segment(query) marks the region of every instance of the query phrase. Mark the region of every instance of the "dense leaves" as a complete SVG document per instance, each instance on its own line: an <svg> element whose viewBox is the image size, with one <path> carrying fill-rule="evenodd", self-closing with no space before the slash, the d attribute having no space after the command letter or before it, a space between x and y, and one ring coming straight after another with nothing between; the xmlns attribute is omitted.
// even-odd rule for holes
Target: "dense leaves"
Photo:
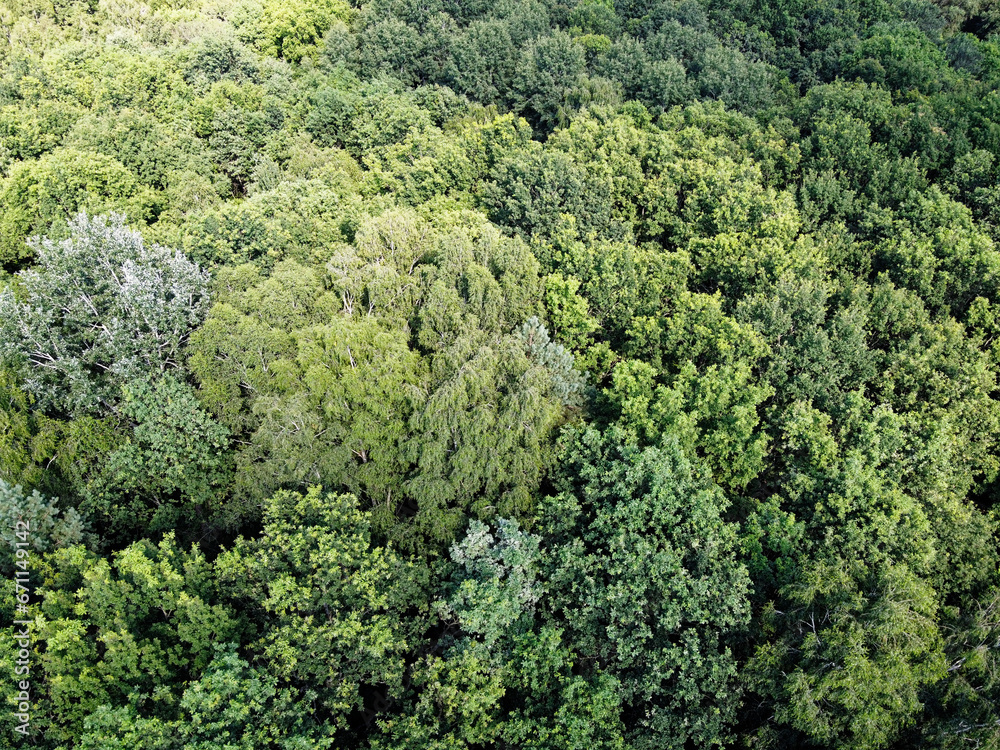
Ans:
<svg viewBox="0 0 1000 750"><path fill-rule="evenodd" d="M146 247L140 234L124 226L124 217L115 214L108 220L80 215L70 225L70 237L58 243L47 238L34 242L38 265L18 273L17 283L0 297L3 343L0 355L21 368L23 384L41 408L73 414L100 413L112 409L122 383L145 375L179 367L180 354L191 329L201 322L207 300L207 276L181 254L156 245Z"/></svg>
<svg viewBox="0 0 1000 750"><path fill-rule="evenodd" d="M498 0L249 0L118 2L15 0L0 11L0 513L3 518L4 617L15 619L15 572L31 584L31 734L22 740L8 711L0 745L64 748L352 748L429 750L743 747L872 749L998 747L1000 392L1000 13L985 0ZM0 633L0 671L12 673L21 647L8 629Z"/></svg>

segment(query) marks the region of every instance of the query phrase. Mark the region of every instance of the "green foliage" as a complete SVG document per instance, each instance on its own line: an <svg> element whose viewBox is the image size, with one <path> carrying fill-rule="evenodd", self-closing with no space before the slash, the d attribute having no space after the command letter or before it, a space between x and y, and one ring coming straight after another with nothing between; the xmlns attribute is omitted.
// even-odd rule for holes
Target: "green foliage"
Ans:
<svg viewBox="0 0 1000 750"><path fill-rule="evenodd" d="M740 300L737 306L737 319L756 330L763 339L774 343L762 362L765 377L782 401L799 400L813 404L832 413L844 408L847 394L861 388L874 377L879 358L869 341L870 331L878 326L870 320L868 303L862 294L847 298L840 308L831 298L833 290L828 283L786 274L768 292L755 294Z"/></svg>
<svg viewBox="0 0 1000 750"><path fill-rule="evenodd" d="M929 716L918 729L921 747L956 748L968 742L978 743L983 747L992 747L997 741L997 663L996 640L1000 623L997 619L997 593L992 589L956 617L949 618L946 634L946 650L949 666L948 675L930 691Z"/></svg>
<svg viewBox="0 0 1000 750"><path fill-rule="evenodd" d="M553 34L529 43L523 51L518 64L512 88L520 100L520 108L525 111L536 126L547 129L567 121L572 97L583 83L586 66L584 51L569 35L558 31Z"/></svg>
<svg viewBox="0 0 1000 750"><path fill-rule="evenodd" d="M94 750L126 750L130 748L153 750L179 746L201 750L220 748L247 750L259 748L328 748L333 746L329 730L315 720L310 702L281 687L277 676L253 668L236 653L230 643L219 646L215 656L200 678L185 688L179 700L179 718L169 720L142 717L130 706L115 708L103 706L87 717L78 746Z"/></svg>
<svg viewBox="0 0 1000 750"><path fill-rule="evenodd" d="M447 218L460 220L460 225L441 233L423 258L430 262L418 264L414 271L421 281L414 324L418 344L427 351L440 350L465 333L478 329L495 336L508 332L538 313L541 288L538 263L526 244L516 239L506 238L479 214L465 213ZM371 277L366 292L370 305L380 276L394 278L376 266L377 272L362 275ZM398 273L396 285L405 287L409 274ZM381 244L400 241L387 233ZM392 313L391 309L383 304L383 314ZM396 295L404 301L405 295Z"/></svg>
<svg viewBox="0 0 1000 750"><path fill-rule="evenodd" d="M10 103L0 109L0 130L3 134L3 152L5 159L25 161L37 157L56 148L59 144L61 139L71 127L75 117L79 114L76 107L51 101L41 101L30 107L18 106Z"/></svg>
<svg viewBox="0 0 1000 750"><path fill-rule="evenodd" d="M545 278L545 303L549 318L552 322L554 335L571 349L582 349L589 335L598 328L596 321L590 316L586 300L577 293L580 287L580 281L574 277L565 278L560 274L551 274Z"/></svg>
<svg viewBox="0 0 1000 750"><path fill-rule="evenodd" d="M998 296L997 281L1000 271L996 264L993 241L971 221L970 211L963 205L949 200L933 189L913 204L901 207L900 214L908 220L899 222L894 237L875 249L875 264L886 269L896 284L915 290L931 310L944 309L960 320L964 318L969 305L977 297L993 299Z"/></svg>
<svg viewBox="0 0 1000 750"><path fill-rule="evenodd" d="M101 154L116 159L143 184L152 186L156 191L166 191L169 197L169 188L175 184L179 173L187 170L203 174L209 170L203 155L197 153L198 145L193 133L189 132L184 125L171 127L145 112L125 109L120 111L86 115L78 118L64 140L65 145L85 152ZM123 211L133 218L149 219L138 212L127 209ZM157 214L158 218L166 200L158 197Z"/></svg>
<svg viewBox="0 0 1000 750"><path fill-rule="evenodd" d="M599 0L581 0L571 11L569 15L569 22L572 28L577 29L585 33L610 37L615 36L618 29L619 21L612 3Z"/></svg>
<svg viewBox="0 0 1000 750"><path fill-rule="evenodd" d="M857 76L867 81L883 85L893 90L905 91L916 89L924 93L933 93L941 88L947 67L942 53L926 36L915 29L879 30L863 41L845 65L848 75Z"/></svg>
<svg viewBox="0 0 1000 750"><path fill-rule="evenodd" d="M354 496L325 494L313 486L305 495L281 491L265 503L263 535L254 540L240 538L232 549L224 552L216 562L219 582L228 599L262 625L262 632L253 651L269 665L269 674L310 692L317 716L332 729L345 730L350 712L361 709L363 685L384 685L392 699L401 694L406 652L417 645L420 611L424 609L421 573L390 548L372 543L370 515L361 511ZM416 607L416 616L404 620L402 614Z"/></svg>
<svg viewBox="0 0 1000 750"><path fill-rule="evenodd" d="M54 425L47 418L31 410L33 399L18 386L15 374L3 367L0 371L0 431L0 476L4 481L38 486L44 477L44 472L39 464L43 445L51 440Z"/></svg>
<svg viewBox="0 0 1000 750"><path fill-rule="evenodd" d="M561 494L545 501L542 518L544 568L549 588L543 607L565 631L564 639L583 659L597 664L618 680L630 747L684 747L687 742L708 746L726 741L727 725L738 706L735 660L725 642L748 621L748 577L745 567L735 559L736 529L721 518L727 504L719 489L697 473L673 439L662 447L640 450L622 443L623 435L613 431L604 436L592 430L568 435L557 482Z"/></svg>
<svg viewBox="0 0 1000 750"><path fill-rule="evenodd" d="M210 310L203 325L192 334L189 352L189 367L200 383L199 396L208 409L233 431L253 431L260 421L251 411L258 393L271 391L274 374L269 367L274 360L294 358L295 347L290 331L324 320L336 309L336 300L323 292L315 272L294 262L278 265L272 276L263 280L254 266L245 265L230 269L216 277L215 286L220 299Z"/></svg>
<svg viewBox="0 0 1000 750"><path fill-rule="evenodd" d="M520 335L524 343L529 358L547 369L552 381L552 394L566 406L580 405L585 384L585 377L575 370L573 357L563 346L550 341L547 330L536 317L531 317L521 328Z"/></svg>
<svg viewBox="0 0 1000 750"><path fill-rule="evenodd" d="M158 200L151 189L141 184L133 173L112 156L72 149L57 149L34 161L20 162L0 185L0 234L3 238L0 248L0 262L8 269L18 268L34 258L39 248L25 242L30 236L49 233L52 227L63 236L77 211L85 211L95 214L110 211L124 212L137 221L149 221L152 217Z"/></svg>
<svg viewBox="0 0 1000 750"><path fill-rule="evenodd" d="M407 437L407 420L424 399L422 388L425 378L419 357L408 349L405 337L371 319L354 320L338 315L327 324L296 330L292 335L296 352L293 358L273 361L269 366L274 375L270 394L263 394L254 401L253 409L260 422L248 449L238 455L239 488L256 499L282 486L303 486L314 481L347 487L375 506L386 505L391 508L393 494L400 495L399 481L406 466L400 443Z"/></svg>
<svg viewBox="0 0 1000 750"><path fill-rule="evenodd" d="M754 377L753 368L768 349L755 330L740 324L722 313L719 296L685 294L678 302L674 314L660 323L652 318L636 318L630 331L630 350L643 355L643 360L626 360L615 367L606 396L618 414L618 424L634 433L645 444L657 444L663 435L673 435L688 455L702 457L718 483L725 487L744 487L762 470L768 439L759 428L758 408L775 390Z"/></svg>
<svg viewBox="0 0 1000 750"><path fill-rule="evenodd" d="M464 335L432 359L431 370L435 386L411 417L407 454L415 468L403 488L418 504L412 524L430 539L439 543L453 541L466 513L479 518L527 514L551 457L551 435L563 414L552 372L544 363L530 360L521 337L508 335L495 342L483 341L480 336Z"/></svg>
<svg viewBox="0 0 1000 750"><path fill-rule="evenodd" d="M241 627L236 617L215 602L209 564L199 551L182 552L169 534L158 546L146 541L134 543L111 558L99 558L78 546L62 548L47 556L42 572L45 582L39 590L39 614L35 621L32 666L39 736L55 743L72 741L85 736L89 717L115 707L148 719L168 720L176 710L174 692L202 673L214 658L216 645L236 639Z"/></svg>
<svg viewBox="0 0 1000 750"><path fill-rule="evenodd" d="M512 41L509 25L501 20L477 20L470 24L452 43L452 65L448 72L448 81L455 89L484 104L501 104L509 97L518 62L517 48Z"/></svg>
<svg viewBox="0 0 1000 750"><path fill-rule="evenodd" d="M400 142L410 133L428 130L432 125L430 113L416 104L414 96L405 94L390 80L377 80L355 92L338 88L320 89L314 96L314 103L306 123L307 129L320 144L343 146L357 159L377 147L383 147Z"/></svg>
<svg viewBox="0 0 1000 750"><path fill-rule="evenodd" d="M258 73L258 66L252 55L238 40L231 36L201 38L188 52L186 67L184 71L185 80L197 88L208 88L219 80L228 79L240 84L249 81Z"/></svg>
<svg viewBox="0 0 1000 750"><path fill-rule="evenodd" d="M523 748L802 747L903 748L1000 747L996 721L1000 326L998 314L1000 13L985 0L500 0L198 0L10 0L0 10L0 509L33 517L32 747L63 748ZM11 670L20 647L10 630L0 632L0 668ZM4 747L16 740L11 712L3 717Z"/></svg>
<svg viewBox="0 0 1000 750"><path fill-rule="evenodd" d="M542 594L542 584L536 580L539 551L539 539L520 530L515 522L500 518L497 522L497 539L492 535L489 526L478 521L471 522L464 538L452 546L451 560L462 568L456 588L443 606L442 615L459 619L464 632L477 638L489 649L510 632L523 632L530 629L536 606Z"/></svg>
<svg viewBox="0 0 1000 750"><path fill-rule="evenodd" d="M618 681L597 669L589 677L572 673L578 657L561 642L561 629L538 624L535 613L545 585L539 580L540 538L521 530L515 522L499 518L494 533L488 525L473 520L463 540L452 546L453 571L446 597L433 603L438 616L458 632L443 640L444 654L427 658L415 668L413 686L419 695L404 716L382 719L374 747L418 747L435 746L465 748L481 742L509 742L532 748L580 748L596 744L601 747L624 748Z"/></svg>
<svg viewBox="0 0 1000 750"><path fill-rule="evenodd" d="M490 218L498 224L509 226L527 239L533 236L550 237L556 234L563 215L568 214L574 217L581 233L602 233L607 231L610 215L610 207L607 197L608 188L603 180L590 178L564 153L537 149L524 153L520 153L498 164L493 173L493 180L484 187L482 199L489 211Z"/></svg>
<svg viewBox="0 0 1000 750"><path fill-rule="evenodd" d="M778 697L776 720L794 727L813 742L836 748L885 748L904 727L913 723L920 709L920 688L943 677L947 671L940 634L934 621L935 605L932 589L901 565L885 565L874 571L836 556L810 566L783 592L787 605L780 612L772 610L770 616L783 623L785 637L760 648L748 668L759 690Z"/></svg>
<svg viewBox="0 0 1000 750"><path fill-rule="evenodd" d="M133 536L137 527L151 533L184 526L196 521L222 520L233 513L223 501L232 473L228 430L216 422L203 409L189 386L166 375L153 383L141 380L125 384L117 415L131 430L123 443L110 453L86 489L86 507L101 518L105 535Z"/></svg>
<svg viewBox="0 0 1000 750"><path fill-rule="evenodd" d="M59 508L57 499L44 497L36 489L29 495L18 485L12 486L0 479L0 520L3 524L3 539L5 543L2 555L2 567L5 575L13 576L15 562L23 557L16 554L19 542L26 541L27 545L23 547L30 555L46 552L57 547L65 547L82 543L89 538L86 520L75 508ZM29 565L23 570L31 570Z"/></svg>
<svg viewBox="0 0 1000 750"><path fill-rule="evenodd" d="M278 57L293 63L302 59L322 38L335 21L348 21L350 16L350 6L340 0L322 0L318 2L304 2L293 0L263 0L262 2L248 4L242 8L243 17L238 24L239 33L258 48L263 54Z"/></svg>

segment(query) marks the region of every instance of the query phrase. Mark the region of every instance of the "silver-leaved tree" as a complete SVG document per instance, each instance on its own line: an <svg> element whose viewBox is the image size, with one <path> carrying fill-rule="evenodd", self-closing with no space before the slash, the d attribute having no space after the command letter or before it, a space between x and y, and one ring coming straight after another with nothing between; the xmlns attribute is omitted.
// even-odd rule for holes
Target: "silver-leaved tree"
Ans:
<svg viewBox="0 0 1000 750"><path fill-rule="evenodd" d="M139 233L128 228L121 214L90 218L83 212L70 221L68 238L59 242L43 236L28 241L37 256L37 265L18 273L14 285L0 293L0 356L21 370L21 381L41 409L73 415L107 413L112 407L124 383L178 368L180 352L191 330L202 321L208 302L208 274L176 251L155 244L147 246Z"/></svg>

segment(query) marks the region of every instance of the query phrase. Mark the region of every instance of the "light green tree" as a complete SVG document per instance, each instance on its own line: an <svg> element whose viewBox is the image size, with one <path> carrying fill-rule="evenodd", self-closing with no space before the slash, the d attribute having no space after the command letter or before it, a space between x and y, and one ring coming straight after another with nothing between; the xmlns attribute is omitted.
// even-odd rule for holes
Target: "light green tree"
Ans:
<svg viewBox="0 0 1000 750"><path fill-rule="evenodd" d="M402 694L407 652L418 647L422 617L403 617L407 611L426 611L420 571L389 547L379 546L372 540L370 515L361 511L354 496L325 494L314 486L304 494L281 491L266 502L262 537L253 540L241 538L215 561L218 579L228 598L260 628L253 650L280 680L307 687L332 729L346 729L349 714L364 708L361 692L363 685L383 685L393 700Z"/></svg>

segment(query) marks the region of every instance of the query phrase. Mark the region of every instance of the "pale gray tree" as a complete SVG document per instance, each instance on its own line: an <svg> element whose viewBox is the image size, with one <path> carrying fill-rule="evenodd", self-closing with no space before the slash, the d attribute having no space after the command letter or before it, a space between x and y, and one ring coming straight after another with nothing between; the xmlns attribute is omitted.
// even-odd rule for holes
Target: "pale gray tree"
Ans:
<svg viewBox="0 0 1000 750"><path fill-rule="evenodd" d="M179 367L180 353L191 330L201 322L207 309L209 274L178 252L155 244L147 246L138 232L126 227L124 215L89 217L83 212L70 221L68 238L59 243L47 237L32 238L29 242L38 257L36 266L19 272L12 286L0 293L0 356L19 370L23 387L34 396L39 408L73 415L103 413L111 409L124 383Z"/></svg>

